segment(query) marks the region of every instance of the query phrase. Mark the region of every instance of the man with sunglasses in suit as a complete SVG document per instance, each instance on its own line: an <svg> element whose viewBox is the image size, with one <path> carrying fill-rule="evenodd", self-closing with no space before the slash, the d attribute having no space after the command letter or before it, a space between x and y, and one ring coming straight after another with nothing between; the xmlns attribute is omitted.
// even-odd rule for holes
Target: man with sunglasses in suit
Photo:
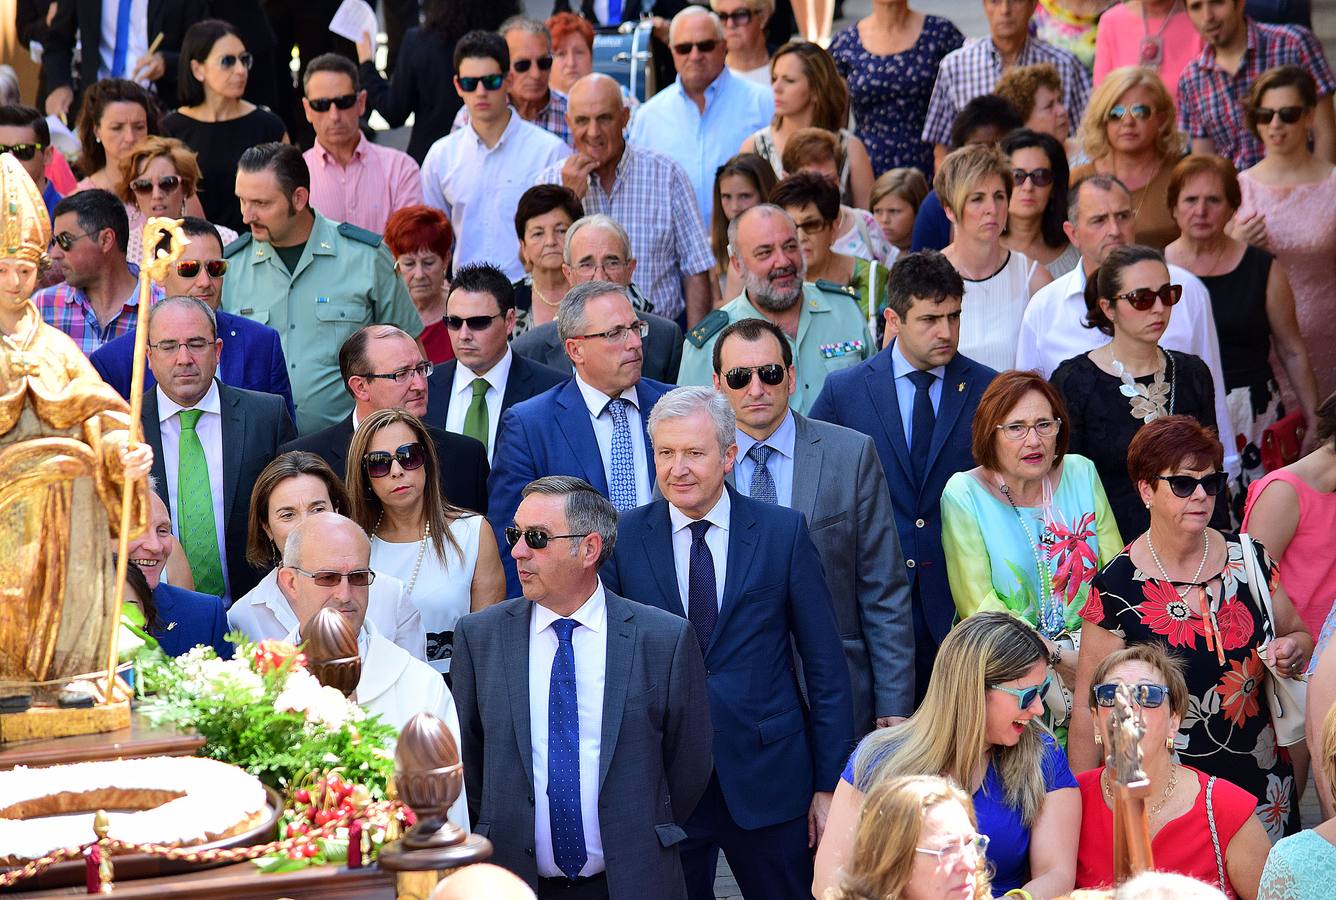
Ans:
<svg viewBox="0 0 1336 900"><path fill-rule="evenodd" d="M284 399L290 417L295 421L291 385L279 335L273 328L220 309L221 289L229 262L222 257L222 243L217 229L210 223L195 216L183 219L183 230L190 241L175 264L170 268L162 284L167 296L189 296L200 300L215 312L218 335L227 344L218 365L218 377L224 384L242 389L279 395ZM129 399L134 350L134 336L133 332L108 342L90 356L90 361L103 379L125 398ZM145 372L144 388L150 391L156 382L150 369Z"/></svg>
<svg viewBox="0 0 1336 900"><path fill-rule="evenodd" d="M573 142L567 120L568 97L550 89L550 74L553 63L551 35L544 23L524 15L515 15L504 21L497 32L505 39L510 55L510 82L508 90L509 102L521 118L547 131L568 144ZM452 133L466 126L471 122L470 108L466 105L458 111L451 128Z"/></svg>
<svg viewBox="0 0 1336 900"><path fill-rule="evenodd" d="M370 142L362 132L359 121L366 108L366 91L360 89L356 64L344 56L333 53L318 56L307 65L303 78L303 110L316 135L314 145L303 154L311 175L310 204L328 219L352 224L382 235L389 217L397 209L422 203L420 168L405 152Z"/></svg>

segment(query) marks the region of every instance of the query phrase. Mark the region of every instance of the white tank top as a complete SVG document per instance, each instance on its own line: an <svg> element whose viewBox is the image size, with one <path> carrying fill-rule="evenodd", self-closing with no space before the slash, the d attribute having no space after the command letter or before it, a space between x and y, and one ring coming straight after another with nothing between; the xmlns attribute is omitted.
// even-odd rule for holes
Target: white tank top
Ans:
<svg viewBox="0 0 1336 900"><path fill-rule="evenodd" d="M1030 260L1021 253L1009 251L1008 259L997 273L986 279L977 281L964 279L965 291L962 303L959 350L964 356L1000 371L1014 367L1022 318L1029 299L1029 275L1032 270Z"/></svg>

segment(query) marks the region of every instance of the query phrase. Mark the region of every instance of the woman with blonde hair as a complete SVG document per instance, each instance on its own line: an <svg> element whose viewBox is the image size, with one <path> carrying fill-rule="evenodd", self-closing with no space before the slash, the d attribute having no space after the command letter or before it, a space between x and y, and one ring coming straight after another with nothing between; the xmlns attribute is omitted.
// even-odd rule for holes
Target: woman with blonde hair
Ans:
<svg viewBox="0 0 1336 900"><path fill-rule="evenodd" d="M1095 173L1115 176L1131 191L1136 243L1162 249L1178 237L1179 231L1165 198L1175 165L1185 152L1185 139L1176 126L1174 105L1166 86L1154 72L1141 66L1128 66L1112 71L1092 94L1077 135L1091 161L1071 172L1072 185Z"/></svg>
<svg viewBox="0 0 1336 900"><path fill-rule="evenodd" d="M1324 900L1332 895L1332 886L1336 881L1336 818L1328 818L1320 824L1278 841L1268 855L1261 876L1258 896L1267 900ZM1308 718L1310 745L1321 743L1314 758L1321 764L1313 771L1324 773L1325 785L1320 778L1318 784L1325 794L1323 807L1324 813L1336 806L1336 800L1330 792L1332 785L1336 785L1336 706L1327 706L1313 717L1313 697L1310 693ZM1335 659L1324 658L1318 670L1325 670L1324 676L1329 682Z"/></svg>
<svg viewBox="0 0 1336 900"><path fill-rule="evenodd" d="M128 260L137 264L141 260L143 227L151 217L180 218L187 215L204 217L197 193L202 178L195 152L179 139L151 135L139 141L121 162L118 195L125 204L129 221ZM237 232L215 224L224 248L237 238Z"/></svg>
<svg viewBox="0 0 1336 900"><path fill-rule="evenodd" d="M1006 612L981 612L960 623L943 640L922 705L906 722L870 733L857 747L836 789L826 828L815 858L814 896L840 883L853 861L859 812L867 795L896 776L929 775L953 778L971 794L981 833L988 836L987 859L994 873L992 889L998 893L1021 888L1036 898L1056 897L1073 889L1077 849L1071 837L1079 828L1079 795L1063 751L1037 720L1044 712L1041 697L1048 681L1048 650L1036 630Z"/></svg>
<svg viewBox="0 0 1336 900"><path fill-rule="evenodd" d="M978 833L972 801L953 781L935 776L920 775L894 778L874 790L863 806L849 869L839 887L826 890L824 900L882 900L896 897L908 900L984 900L991 896L986 860L987 837Z"/></svg>
<svg viewBox="0 0 1336 900"><path fill-rule="evenodd" d="M349 446L347 480L352 517L371 536L371 568L397 576L404 584L404 595L419 608L427 635L427 662L443 674L449 671L455 625L462 616L505 600L504 576L493 532L484 517L450 503L442 492L436 446L420 419L405 410L392 408L375 411L360 423Z"/></svg>

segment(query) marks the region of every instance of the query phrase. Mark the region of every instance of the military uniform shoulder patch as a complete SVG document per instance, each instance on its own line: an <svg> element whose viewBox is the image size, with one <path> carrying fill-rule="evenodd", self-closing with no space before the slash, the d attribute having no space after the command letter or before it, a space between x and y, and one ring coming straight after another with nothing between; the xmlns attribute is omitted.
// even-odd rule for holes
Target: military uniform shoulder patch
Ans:
<svg viewBox="0 0 1336 900"><path fill-rule="evenodd" d="M729 324L730 320L728 313L721 309L716 309L703 318L696 326L688 331L686 338L697 349L703 348L705 343L721 331Z"/></svg>
<svg viewBox="0 0 1336 900"><path fill-rule="evenodd" d="M852 286L839 284L834 282L823 279L818 279L812 284L824 293L840 294L851 297L856 299L858 295L856 290Z"/></svg>
<svg viewBox="0 0 1336 900"><path fill-rule="evenodd" d="M225 247L223 252L224 258L230 258L243 250L251 244L253 236L251 232L247 231Z"/></svg>
<svg viewBox="0 0 1336 900"><path fill-rule="evenodd" d="M379 247L383 241L381 235L374 232L346 222L338 225L337 230L341 236L374 247Z"/></svg>

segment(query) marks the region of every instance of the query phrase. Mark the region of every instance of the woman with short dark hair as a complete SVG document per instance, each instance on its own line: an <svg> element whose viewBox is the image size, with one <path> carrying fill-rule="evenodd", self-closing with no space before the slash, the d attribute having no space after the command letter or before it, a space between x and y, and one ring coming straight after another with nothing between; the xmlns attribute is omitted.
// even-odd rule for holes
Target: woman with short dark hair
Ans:
<svg viewBox="0 0 1336 900"><path fill-rule="evenodd" d="M84 177L76 184L75 191L96 188L116 194L121 180L123 162L133 148L146 136L158 133L159 119L157 104L150 94L137 84L128 80L109 78L100 81L84 90L78 117L77 131L82 150L79 165Z"/></svg>
<svg viewBox="0 0 1336 900"><path fill-rule="evenodd" d="M555 184L542 184L530 188L519 198L514 219L519 246L519 259L526 272L525 277L514 284L516 318L512 339L532 328L555 320L557 310L570 285L563 267L566 235L573 223L584 216L582 203L569 188Z"/></svg>

